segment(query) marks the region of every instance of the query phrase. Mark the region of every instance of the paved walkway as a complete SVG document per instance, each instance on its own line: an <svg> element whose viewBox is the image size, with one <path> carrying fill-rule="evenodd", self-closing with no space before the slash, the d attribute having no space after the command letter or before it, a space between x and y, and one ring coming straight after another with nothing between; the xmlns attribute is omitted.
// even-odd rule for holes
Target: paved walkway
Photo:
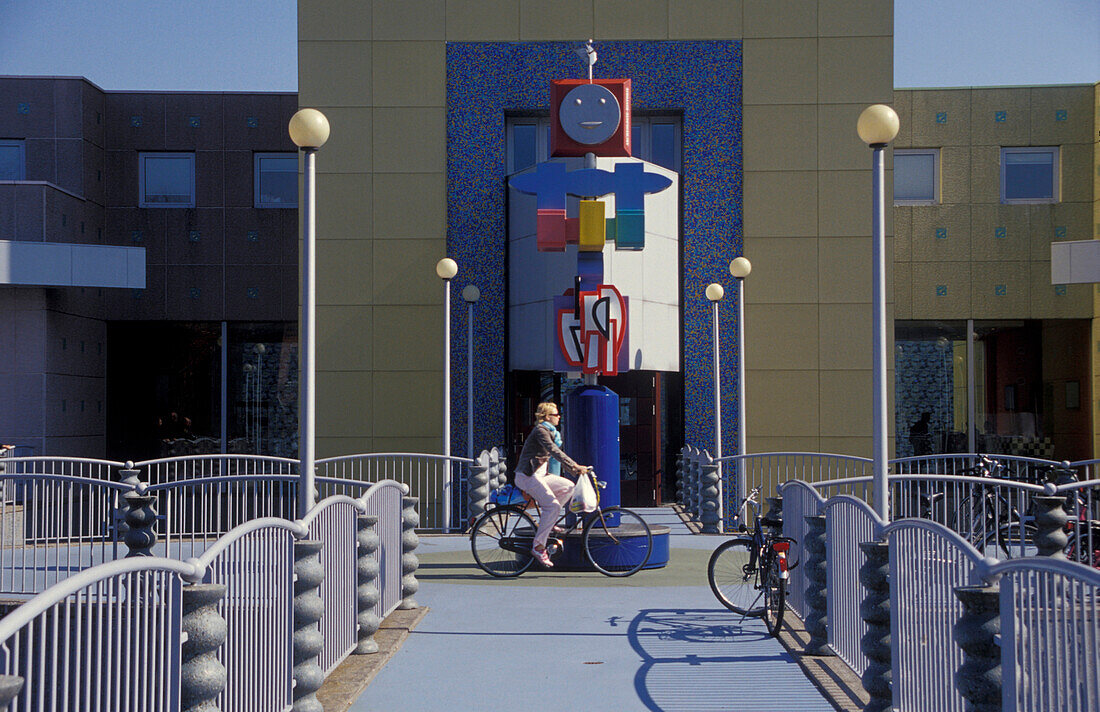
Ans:
<svg viewBox="0 0 1100 712"><path fill-rule="evenodd" d="M531 571L514 580L491 579L475 567L466 537L421 536L418 602L431 610L350 709L355 712L409 710L459 712L490 709L634 711L638 710L730 712L737 711L832 712L832 708L778 641L767 636L761 619L743 619L718 605L706 582L706 561L721 537L692 535L669 508L639 510L650 523L672 526L670 566L615 580L596 573Z"/></svg>

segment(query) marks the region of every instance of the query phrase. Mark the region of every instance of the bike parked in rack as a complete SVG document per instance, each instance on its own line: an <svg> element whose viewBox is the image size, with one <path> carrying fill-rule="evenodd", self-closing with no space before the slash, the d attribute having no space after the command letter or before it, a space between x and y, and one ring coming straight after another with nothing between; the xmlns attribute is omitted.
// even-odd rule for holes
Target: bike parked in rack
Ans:
<svg viewBox="0 0 1100 712"><path fill-rule="evenodd" d="M1030 506L1022 507L1003 491L1003 486L991 481L989 485L974 485L972 490L955 504L952 517L948 520L948 527L961 535L979 550L1003 559L1032 555L1036 553L1034 541L1037 530ZM1006 479L1006 468L1000 462L985 455L978 455L976 464L955 474L998 480Z"/></svg>
<svg viewBox="0 0 1100 712"><path fill-rule="evenodd" d="M771 636L778 636L785 610L789 570L794 566L787 560L791 545L796 540L778 535L782 525L781 521L761 517L758 499L759 488L754 488L741 502L734 520L736 529L742 533L721 544L712 554L708 563L708 581L714 595L726 608L745 617L762 617ZM750 507L753 512L754 529L749 532L745 523L745 515Z"/></svg>

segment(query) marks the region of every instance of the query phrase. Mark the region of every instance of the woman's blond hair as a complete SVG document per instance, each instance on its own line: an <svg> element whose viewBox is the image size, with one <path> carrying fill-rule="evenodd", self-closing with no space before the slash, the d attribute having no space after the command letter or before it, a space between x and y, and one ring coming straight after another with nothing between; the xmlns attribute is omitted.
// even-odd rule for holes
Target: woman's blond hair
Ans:
<svg viewBox="0 0 1100 712"><path fill-rule="evenodd" d="M543 402L538 405L535 413L536 421L539 422L546 420L552 411L560 412L558 406L552 402Z"/></svg>

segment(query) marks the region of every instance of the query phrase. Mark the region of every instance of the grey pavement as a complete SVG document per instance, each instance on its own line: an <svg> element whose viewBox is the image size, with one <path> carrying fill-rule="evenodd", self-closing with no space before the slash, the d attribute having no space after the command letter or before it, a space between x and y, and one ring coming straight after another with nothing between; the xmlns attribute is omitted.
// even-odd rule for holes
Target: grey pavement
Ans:
<svg viewBox="0 0 1100 712"><path fill-rule="evenodd" d="M418 603L431 609L351 708L354 712L416 710L425 712L500 709L554 710L769 711L830 712L834 710L779 642L767 635L761 619L744 619L719 606L706 584L706 561L722 537L691 535L670 508L638 510L650 522L672 526L670 566L624 579L610 579L597 573L532 570L517 579L499 580L484 575L473 563L466 537L421 536Z"/></svg>

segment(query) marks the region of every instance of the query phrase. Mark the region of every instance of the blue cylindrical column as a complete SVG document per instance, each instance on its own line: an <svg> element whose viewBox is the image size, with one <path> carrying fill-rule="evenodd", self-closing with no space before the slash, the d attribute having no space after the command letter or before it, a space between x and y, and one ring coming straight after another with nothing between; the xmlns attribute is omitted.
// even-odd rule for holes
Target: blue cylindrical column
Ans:
<svg viewBox="0 0 1100 712"><path fill-rule="evenodd" d="M603 386L595 385L583 385L565 396L565 450L577 463L590 465L595 468L597 479L606 483L606 487L600 491L600 503L603 508L621 505L620 482L619 399L616 393Z"/></svg>

